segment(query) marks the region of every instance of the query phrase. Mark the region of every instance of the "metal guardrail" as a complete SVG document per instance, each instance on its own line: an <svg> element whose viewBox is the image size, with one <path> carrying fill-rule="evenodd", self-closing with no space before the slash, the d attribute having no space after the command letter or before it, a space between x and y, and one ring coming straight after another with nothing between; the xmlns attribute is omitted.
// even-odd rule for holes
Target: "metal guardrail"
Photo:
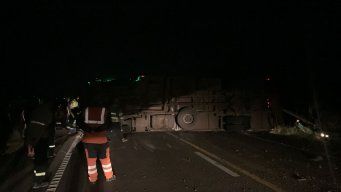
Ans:
<svg viewBox="0 0 341 192"><path fill-rule="evenodd" d="M48 187L46 190L48 192L55 192L58 188L60 182L63 176L65 170L69 162L73 152L77 144L82 140L83 136L84 135L82 131L78 131L74 138L74 139L64 156L63 160L59 166Z"/></svg>

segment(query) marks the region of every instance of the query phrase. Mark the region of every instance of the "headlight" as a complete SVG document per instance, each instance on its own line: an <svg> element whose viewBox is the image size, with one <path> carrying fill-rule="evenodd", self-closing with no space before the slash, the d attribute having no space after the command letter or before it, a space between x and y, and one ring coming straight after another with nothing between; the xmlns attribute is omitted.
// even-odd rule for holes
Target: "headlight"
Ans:
<svg viewBox="0 0 341 192"><path fill-rule="evenodd" d="M329 138L330 136L328 134L321 132L320 135L320 137L325 138Z"/></svg>

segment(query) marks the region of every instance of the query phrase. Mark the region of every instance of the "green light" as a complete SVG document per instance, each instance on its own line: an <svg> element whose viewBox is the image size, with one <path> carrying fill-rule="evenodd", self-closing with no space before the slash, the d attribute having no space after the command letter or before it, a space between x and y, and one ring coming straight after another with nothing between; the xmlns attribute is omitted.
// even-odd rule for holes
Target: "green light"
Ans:
<svg viewBox="0 0 341 192"><path fill-rule="evenodd" d="M138 76L136 80L134 81L136 82L141 81L141 76Z"/></svg>
<svg viewBox="0 0 341 192"><path fill-rule="evenodd" d="M115 80L115 78L107 78L102 81L106 82L110 82Z"/></svg>

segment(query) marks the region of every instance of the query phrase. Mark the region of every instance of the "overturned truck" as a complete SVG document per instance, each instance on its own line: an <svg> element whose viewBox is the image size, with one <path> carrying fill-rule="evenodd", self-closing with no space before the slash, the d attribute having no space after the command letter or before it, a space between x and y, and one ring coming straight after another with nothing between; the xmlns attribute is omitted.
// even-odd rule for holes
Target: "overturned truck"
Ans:
<svg viewBox="0 0 341 192"><path fill-rule="evenodd" d="M222 89L221 80L216 78L202 78L180 77L154 77L142 78L132 86L128 94L120 99L123 104L121 120L121 124L129 130L134 132L157 131L215 131L224 130L226 121L224 121L227 116L243 116L250 117L250 113L245 106L245 102L241 101L239 96L236 96L236 92L231 93ZM248 121L243 127L248 127L250 122Z"/></svg>

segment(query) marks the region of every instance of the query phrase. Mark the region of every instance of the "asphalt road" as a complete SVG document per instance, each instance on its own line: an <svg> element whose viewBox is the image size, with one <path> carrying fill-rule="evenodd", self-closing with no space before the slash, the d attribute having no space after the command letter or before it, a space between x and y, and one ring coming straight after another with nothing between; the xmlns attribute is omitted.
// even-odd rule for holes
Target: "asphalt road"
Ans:
<svg viewBox="0 0 341 192"><path fill-rule="evenodd" d="M311 155L296 149L266 141L246 135L234 133L220 132L197 132L193 133L187 132L156 132L136 133L129 137L127 142L123 143L120 140L120 131L113 131L111 135L111 160L117 176L117 181L109 183L105 182L101 172L99 182L95 185L90 185L87 180L86 164L81 144L74 153L70 164L67 168L68 174L65 174L64 183L64 191L88 191L148 192L157 192L162 191L173 192L190 192L194 191L211 192L244 191L293 191L308 192L336 191L335 186L326 162L325 158L314 159ZM337 182L340 183L340 174L336 167L334 171L337 178Z"/></svg>

